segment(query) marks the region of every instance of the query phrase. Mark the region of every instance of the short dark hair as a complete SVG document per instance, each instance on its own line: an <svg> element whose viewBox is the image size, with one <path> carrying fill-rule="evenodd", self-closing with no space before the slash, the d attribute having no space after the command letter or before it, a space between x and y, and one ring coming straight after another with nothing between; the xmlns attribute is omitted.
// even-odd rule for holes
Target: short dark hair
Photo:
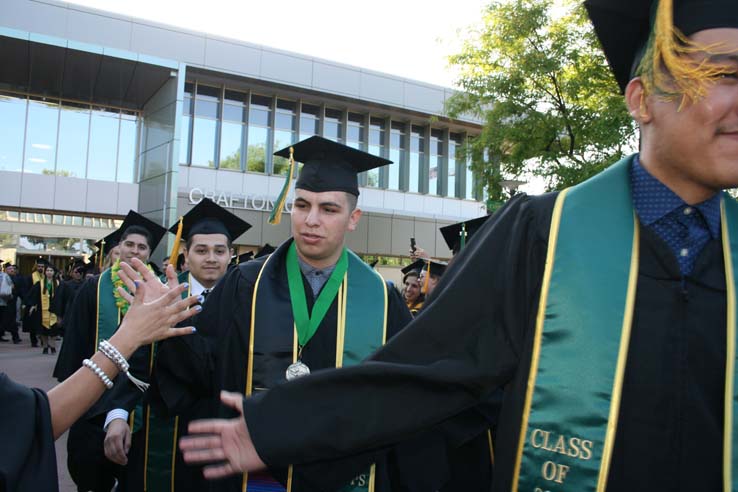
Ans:
<svg viewBox="0 0 738 492"><path fill-rule="evenodd" d="M186 239L185 243L185 247L188 253L192 245L192 239L195 234L192 235ZM227 242L227 247L230 249L232 246L232 242L230 238L227 235L223 234L226 238Z"/></svg>
<svg viewBox="0 0 738 492"><path fill-rule="evenodd" d="M349 210L351 212L357 208L358 200L358 196L354 195L351 193L346 192L347 201Z"/></svg>
<svg viewBox="0 0 738 492"><path fill-rule="evenodd" d="M145 228L141 226L137 225L132 225L127 228L121 235L120 242L125 241L128 236L132 234L136 234L141 235L145 237L150 250L154 249L152 245L153 241L153 238L150 232Z"/></svg>

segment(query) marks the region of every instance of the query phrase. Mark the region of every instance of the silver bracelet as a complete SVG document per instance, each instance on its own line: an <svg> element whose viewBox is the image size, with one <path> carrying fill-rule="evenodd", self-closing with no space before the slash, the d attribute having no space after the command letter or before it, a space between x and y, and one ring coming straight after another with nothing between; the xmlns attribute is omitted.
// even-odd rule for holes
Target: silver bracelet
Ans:
<svg viewBox="0 0 738 492"><path fill-rule="evenodd" d="M121 372L126 373L128 372L130 366L125 358L116 347L115 347L106 340L102 340L99 344L99 350L109 359L116 365Z"/></svg>
<svg viewBox="0 0 738 492"><path fill-rule="evenodd" d="M134 377L129 371L130 366L125 357L121 354L119 350L106 340L102 340L99 344L99 351L102 353L116 365L120 371L125 374L128 378L140 391L144 392L148 389L149 384Z"/></svg>
<svg viewBox="0 0 738 492"><path fill-rule="evenodd" d="M96 363L89 359L84 359L83 365L95 373L100 379L107 389L112 389L114 384L106 374Z"/></svg>

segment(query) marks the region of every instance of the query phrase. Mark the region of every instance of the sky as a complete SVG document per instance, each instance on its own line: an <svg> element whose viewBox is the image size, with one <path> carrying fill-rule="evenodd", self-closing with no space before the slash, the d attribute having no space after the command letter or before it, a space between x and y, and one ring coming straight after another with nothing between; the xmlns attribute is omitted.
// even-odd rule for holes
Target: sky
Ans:
<svg viewBox="0 0 738 492"><path fill-rule="evenodd" d="M448 56L459 51L461 41L471 28L480 24L481 13L490 0L456 0L452 2L435 0L373 0L369 2L358 2L354 0L197 0L72 0L69 2L89 7L281 49L361 67L447 87L454 87L454 73L447 63Z"/></svg>

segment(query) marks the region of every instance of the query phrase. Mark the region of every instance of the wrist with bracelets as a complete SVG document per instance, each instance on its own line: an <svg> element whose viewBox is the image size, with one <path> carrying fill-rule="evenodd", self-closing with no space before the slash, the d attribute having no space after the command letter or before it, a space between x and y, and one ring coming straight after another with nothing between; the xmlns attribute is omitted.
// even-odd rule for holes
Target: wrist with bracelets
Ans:
<svg viewBox="0 0 738 492"><path fill-rule="evenodd" d="M89 359L83 359L83 366L88 368L98 376L107 389L111 389L114 384L107 375L96 363Z"/></svg>
<svg viewBox="0 0 738 492"><path fill-rule="evenodd" d="M130 367L129 363L119 350L106 340L102 340L99 344L99 351L116 365L120 372L124 373L133 384L143 392L150 386L148 384L134 377L129 371Z"/></svg>

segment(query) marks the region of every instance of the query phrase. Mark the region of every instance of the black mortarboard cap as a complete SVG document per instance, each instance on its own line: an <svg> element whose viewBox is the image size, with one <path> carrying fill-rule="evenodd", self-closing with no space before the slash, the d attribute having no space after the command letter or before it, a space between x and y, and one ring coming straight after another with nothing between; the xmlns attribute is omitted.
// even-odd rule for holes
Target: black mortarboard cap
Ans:
<svg viewBox="0 0 738 492"><path fill-rule="evenodd" d="M268 243L265 243L257 252L254 257L254 258L258 258L269 255L277 249Z"/></svg>
<svg viewBox="0 0 738 492"><path fill-rule="evenodd" d="M361 151L319 136L313 136L293 145L277 151L274 155L286 158L290 158L290 147L294 148L294 160L304 164L296 183L295 187L313 192L342 191L358 196L359 195L357 174L375 168L392 163L392 161Z"/></svg>
<svg viewBox="0 0 738 492"><path fill-rule="evenodd" d="M640 61L651 31L658 0L585 0L585 5L603 49L620 87L623 91L631 79L634 69ZM673 23L684 35L688 36L705 29L724 27L738 27L738 0L673 0Z"/></svg>
<svg viewBox="0 0 738 492"><path fill-rule="evenodd" d="M232 241L251 228L250 224L207 198L203 198L199 203L183 216L182 232L181 239L187 239L196 234L223 234ZM177 235L178 227L178 223L176 223L168 230Z"/></svg>
<svg viewBox="0 0 738 492"><path fill-rule="evenodd" d="M99 250L104 249L104 253L106 256L108 252L119 244L120 240L121 229L116 229L116 230L94 243L95 247ZM104 245L102 244L104 240Z"/></svg>
<svg viewBox="0 0 738 492"><path fill-rule="evenodd" d="M444 273L446 266L447 268L447 263L434 260L430 259L430 260L421 258L407 266L402 268L401 270L404 275L414 270L419 272L422 270L427 270L430 265L430 274L440 276Z"/></svg>
<svg viewBox="0 0 738 492"><path fill-rule="evenodd" d="M481 217L445 226L440 228L440 231L447 245L452 251L456 252L460 249L460 245L462 228L463 227L466 233L465 241L468 242L471 238L490 216L486 215Z"/></svg>
<svg viewBox="0 0 738 492"><path fill-rule="evenodd" d="M233 256L231 263L234 264L239 264L244 263L250 261L255 258L254 257L254 253L253 251L249 251L247 252L239 255Z"/></svg>

